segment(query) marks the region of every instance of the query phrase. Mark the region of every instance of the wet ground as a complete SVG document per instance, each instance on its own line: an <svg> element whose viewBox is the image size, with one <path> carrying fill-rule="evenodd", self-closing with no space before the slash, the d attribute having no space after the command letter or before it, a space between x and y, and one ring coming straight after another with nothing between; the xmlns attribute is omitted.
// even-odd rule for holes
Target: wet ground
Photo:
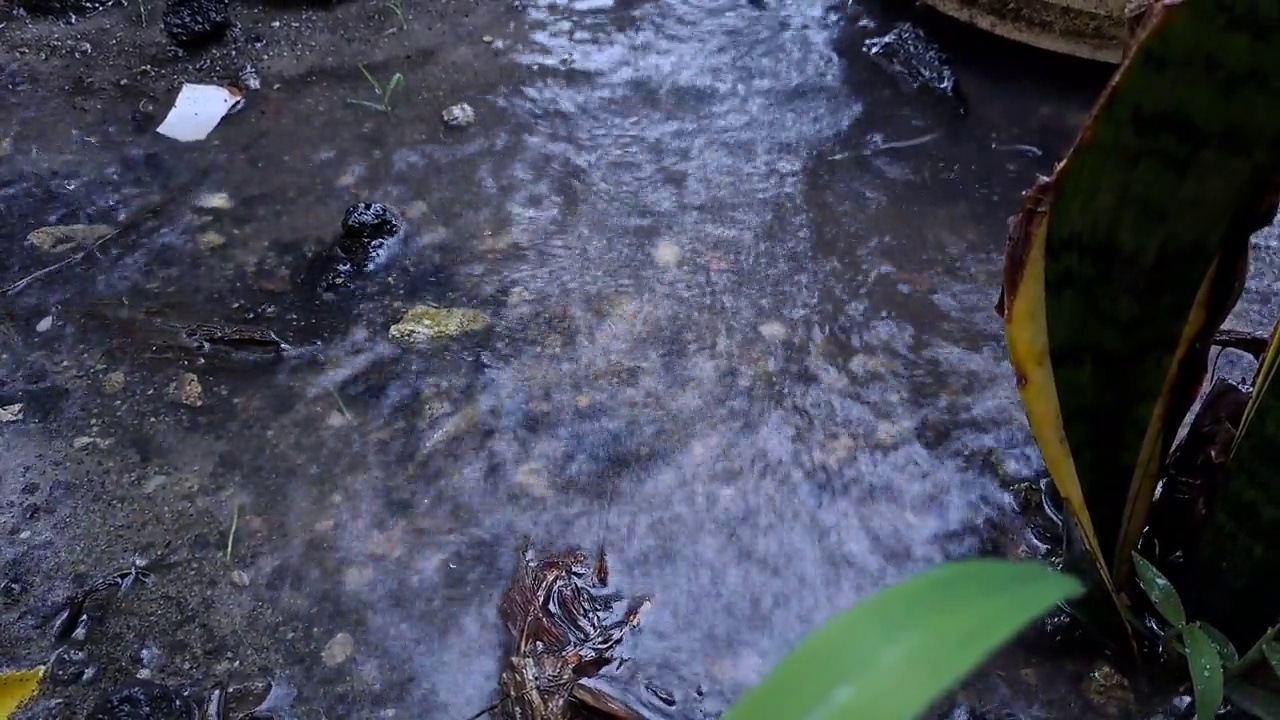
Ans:
<svg viewBox="0 0 1280 720"><path fill-rule="evenodd" d="M944 27L968 101L965 115L948 98L912 89L856 50L893 26L881 10L798 2L727 0L440 2L384 5L358 0L328 8L236 5L239 30L215 48L189 58L169 51L153 6L115 5L71 23L0 9L0 286L70 256L27 244L30 230L52 224L99 223L126 228L83 258L2 297L0 406L13 409L0 429L0 667L32 665L51 656L49 616L68 592L171 543L152 587L134 587L92 627L86 656L61 654L51 686L24 717L81 717L91 696L135 674L200 690L215 680L265 681L284 673L298 692L297 717L465 718L491 703L506 640L495 609L524 537L543 547L608 545L616 589L653 596L653 609L628 645L633 681L669 689L675 708L648 698L656 717L714 717L818 622L866 594L940 560L1017 545L1022 528L1006 488L1039 473L993 314L1006 224L1022 190L1064 151L1106 72L984 44ZM147 357L148 343L92 318L92 303L125 301L194 320L257 322L324 357L244 370ZM1110 717L1118 706L1089 676L1094 664L1025 650L1008 653L972 689L973 700L1014 717ZM308 257L334 239L346 206L363 199L392 203L407 219L407 231L387 265L336 299L319 298L298 280ZM181 82L232 82L250 65L263 83L206 141L182 145L153 133ZM387 331L409 305L479 308L494 320L488 331L412 349L390 343ZM360 65L376 78L405 77L386 114L347 101L376 99ZM446 130L439 113L458 101L476 108L475 126Z"/></svg>

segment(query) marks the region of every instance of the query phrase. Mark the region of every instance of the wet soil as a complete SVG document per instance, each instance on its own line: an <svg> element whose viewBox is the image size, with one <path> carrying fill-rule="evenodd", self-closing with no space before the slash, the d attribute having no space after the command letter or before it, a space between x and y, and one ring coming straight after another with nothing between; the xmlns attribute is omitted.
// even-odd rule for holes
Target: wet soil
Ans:
<svg viewBox="0 0 1280 720"><path fill-rule="evenodd" d="M154 5L113 5L75 22L0 12L0 286L71 256L30 246L26 234L44 224L105 223L123 231L77 261L0 298L0 408L22 407L0 430L0 667L48 661L58 600L170 542L153 586L133 587L90 628L87 656L59 655L51 685L23 718L79 718L103 689L138 674L200 692L216 680L265 681L284 673L298 690L298 717L464 718L493 701L505 641L496 604L525 537L546 548L608 542L615 588L654 597L654 611L624 647L633 684L656 718L714 717L822 618L909 572L950 557L1017 550L1026 530L1007 489L1041 473L1013 388L993 310L1006 222L1021 191L1065 149L1104 73L982 50L955 55L970 111L962 121L946 97L914 92L850 50L897 20L802 3L675 2L403 2L404 23L388 5L352 0L332 7L233 5L239 28L224 42L190 58L170 51ZM248 369L149 356L150 342L96 319L93 304L125 302L198 322L256 322L316 356ZM1116 701L1092 696L1097 657L1067 659L1026 645L997 660L973 689L973 706L1018 717L1113 717ZM305 285L301 268L337 239L345 209L360 200L390 203L406 218L404 237L384 268L331 299ZM202 143L178 144L153 133L181 82L235 82L250 65L262 85ZM412 305L477 308L494 320L484 332L411 349L388 342L387 331ZM376 98L360 66L376 78L405 77L386 114L347 101ZM439 113L458 101L476 108L475 127L447 130ZM654 702L651 684L677 703Z"/></svg>
<svg viewBox="0 0 1280 720"><path fill-rule="evenodd" d="M496 46L520 32L519 13L507 3L461 1L406 6L405 26L387 6L355 1L328 10L240 4L233 9L240 28L226 41L194 57L172 51L160 27L158 3L116 5L74 22L24 16L11 6L0 8L0 136L0 173L6 282L60 259L26 246L25 233L37 226L84 220L114 224L159 197L157 215L56 277L5 298L1 393L5 405L22 403L22 417L0 429L0 571L6 590L0 621L0 666L17 667L50 660L57 603L89 582L173 541L173 562L158 569L155 587L133 587L90 627L87 658L64 652L51 662L51 685L22 717L81 718L98 692L138 674L203 694L215 681L271 681L283 672L300 692L297 717L395 717L440 717L428 704L405 709L412 665L356 647L354 660L322 657L322 649L341 631L362 638L364 624L379 608L346 598L342 589L364 577L329 553L351 489L308 481L338 452L300 453L308 461L283 471L237 450L236 435L261 431L267 445L283 447L342 420L334 393L301 399L312 419L292 428L253 420L277 416L284 398L254 396L263 374L203 376L204 406L195 409L168 398L182 368L100 355L113 331L87 322L88 299L197 307L199 319L228 318L266 303L289 304L281 289L299 259L334 238L343 210L360 195L360 182L309 188L316 158L308 139L342 133L372 165L392 162L378 148L426 140L450 147L438 114L463 98L485 114L487 97L501 96L521 73ZM249 66L260 75L263 87L205 143L183 148L152 133L181 82L233 82ZM230 241L226 254L278 251L282 261L244 268L234 261L203 267L167 260L165 244L187 243L196 232L187 217L197 189L254 188L230 212L206 211L200 232L221 231ZM376 77L405 74L392 118L370 113L340 99L317 108L313 99L344 91L364 100L360 64ZM298 491L316 499L321 515L300 518L290 510ZM335 450L363 441L334 428L324 444ZM33 336L36 315L55 317L54 330ZM317 554L317 562L289 562L298 553ZM337 309L310 313L313 318L341 318ZM124 373L123 388L111 390L111 373ZM175 224L180 230L163 241L156 236Z"/></svg>

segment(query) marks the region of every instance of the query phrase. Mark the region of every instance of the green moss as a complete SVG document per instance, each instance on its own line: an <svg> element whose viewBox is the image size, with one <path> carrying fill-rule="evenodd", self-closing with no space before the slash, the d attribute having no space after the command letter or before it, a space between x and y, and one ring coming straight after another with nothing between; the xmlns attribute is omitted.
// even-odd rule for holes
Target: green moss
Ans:
<svg viewBox="0 0 1280 720"><path fill-rule="evenodd" d="M488 326L491 321L488 315L480 311L468 308L445 308L429 306L418 306L408 310L400 321L390 327L389 335L392 340L404 344L418 344L440 339L445 339L480 330Z"/></svg>

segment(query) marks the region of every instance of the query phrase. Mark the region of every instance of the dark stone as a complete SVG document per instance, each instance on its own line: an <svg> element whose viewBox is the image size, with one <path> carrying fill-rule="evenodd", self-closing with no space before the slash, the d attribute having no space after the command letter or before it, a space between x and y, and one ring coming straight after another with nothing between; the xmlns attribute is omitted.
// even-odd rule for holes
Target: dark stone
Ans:
<svg viewBox="0 0 1280 720"><path fill-rule="evenodd" d="M195 720L199 714L193 702L176 691L164 685L147 680L130 680L104 694L86 717L86 720Z"/></svg>
<svg viewBox="0 0 1280 720"><path fill-rule="evenodd" d="M375 202L362 202L352 206L346 211L341 225L343 236L370 240L387 239L399 233L403 227L403 222L389 206Z"/></svg>
<svg viewBox="0 0 1280 720"><path fill-rule="evenodd" d="M221 40L232 26L230 11L230 0L167 0L163 15L163 25L166 33L175 45L185 50L194 50Z"/></svg>
<svg viewBox="0 0 1280 720"><path fill-rule="evenodd" d="M374 202L363 202L352 206L347 210L342 221L340 238L312 258L304 274L304 284L323 293L333 293L351 288L358 277L378 268L388 259L404 227L403 221L395 211L385 204Z"/></svg>
<svg viewBox="0 0 1280 720"><path fill-rule="evenodd" d="M909 24L901 24L883 36L866 40L862 50L875 62L913 90L925 88L952 99L957 103L962 114L967 110L965 98L958 85L949 57L917 27Z"/></svg>

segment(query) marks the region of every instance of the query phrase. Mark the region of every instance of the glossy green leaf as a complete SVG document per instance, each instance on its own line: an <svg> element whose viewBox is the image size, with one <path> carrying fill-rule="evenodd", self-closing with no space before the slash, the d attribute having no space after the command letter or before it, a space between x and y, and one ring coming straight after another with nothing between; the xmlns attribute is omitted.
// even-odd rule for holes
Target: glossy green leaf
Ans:
<svg viewBox="0 0 1280 720"><path fill-rule="evenodd" d="M1222 660L1213 642L1197 623L1183 627L1183 635L1186 658L1194 694L1197 720L1212 720L1222 703L1224 696L1224 680Z"/></svg>
<svg viewBox="0 0 1280 720"><path fill-rule="evenodd" d="M1158 612L1173 626L1180 627L1186 624L1186 614L1177 592L1170 581L1152 565L1138 554L1133 552L1133 560L1137 578L1141 587L1154 604Z"/></svg>
<svg viewBox="0 0 1280 720"><path fill-rule="evenodd" d="M1280 720L1280 697L1269 691L1252 685L1240 682L1229 682L1226 687L1225 694L1231 702L1252 715L1259 720Z"/></svg>
<svg viewBox="0 0 1280 720"><path fill-rule="evenodd" d="M1063 600L1076 596L1084 589L1076 579L1036 563L982 559L948 563L929 569L868 597L820 626L785 657L762 683L746 693L722 720L913 720L943 693L957 684L1019 630Z"/></svg>
<svg viewBox="0 0 1280 720"><path fill-rule="evenodd" d="M1197 622L1197 624L1210 640L1217 651L1225 670L1235 665L1241 659L1233 643L1220 631L1206 622Z"/></svg>

